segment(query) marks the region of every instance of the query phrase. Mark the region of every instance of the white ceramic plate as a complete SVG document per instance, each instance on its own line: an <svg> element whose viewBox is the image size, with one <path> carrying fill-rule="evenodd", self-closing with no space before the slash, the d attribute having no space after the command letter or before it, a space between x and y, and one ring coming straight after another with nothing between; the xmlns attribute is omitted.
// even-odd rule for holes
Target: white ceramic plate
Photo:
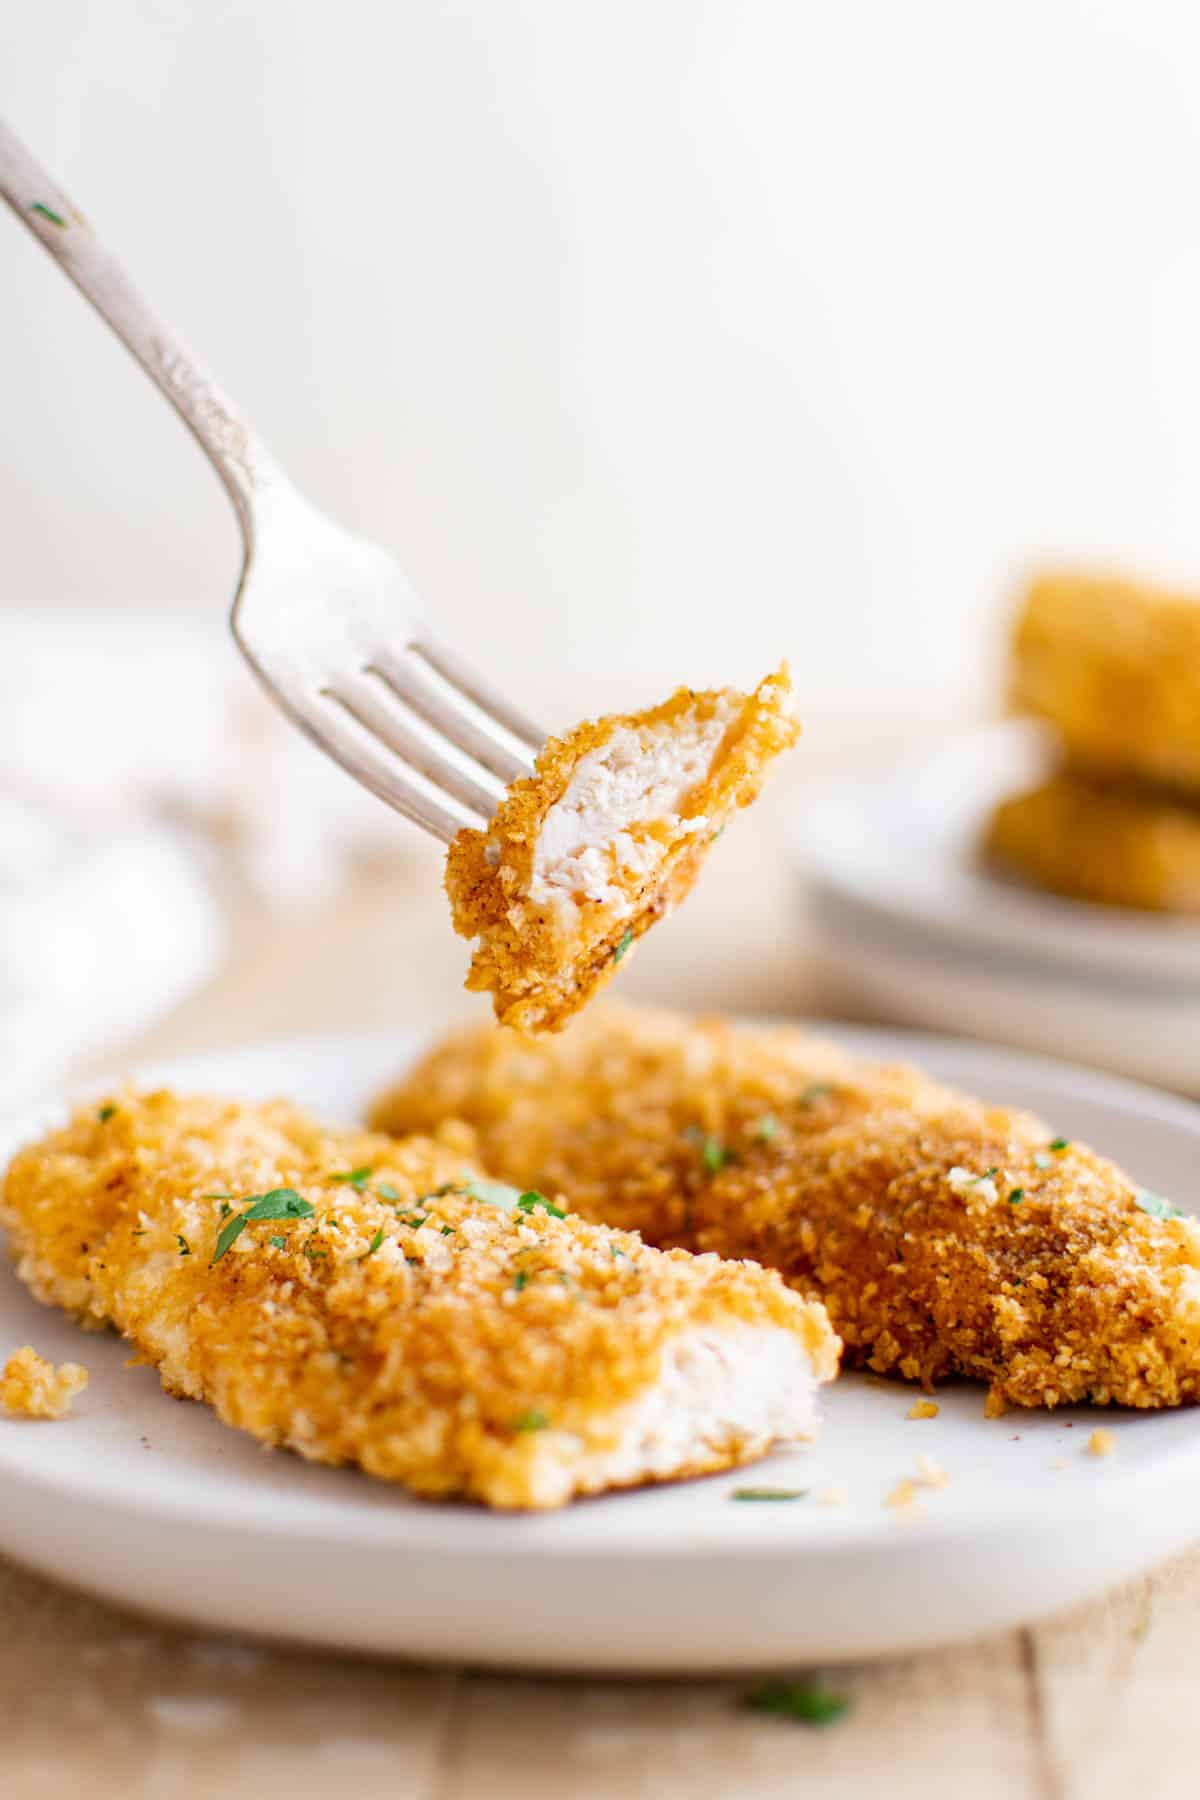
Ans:
<svg viewBox="0 0 1200 1800"><path fill-rule="evenodd" d="M0 1420L0 1551L114 1600L222 1630L480 1664L567 1669L724 1670L766 1668L896 1652L985 1632L1057 1608L1142 1569L1192 1538L1200 1504L1200 1414L1101 1416L1117 1435L1116 1455L1100 1461L1084 1450L1096 1414L1018 1414L985 1422L980 1388L944 1389L936 1420L909 1421L912 1388L849 1376L828 1394L822 1439L738 1474L584 1502L552 1516L507 1517L465 1507L421 1504L352 1472L315 1469L225 1428L204 1408L166 1398L149 1369L127 1369L125 1347L35 1306L11 1275L0 1275L0 1347L29 1341L50 1357L85 1359L93 1379L73 1418L53 1424ZM868 1056L918 1058L940 1075L1003 1101L1036 1107L1062 1133L1093 1141L1181 1205L1200 1202L1200 1114L1189 1105L1089 1074L948 1040L849 1030L836 1035ZM197 1056L143 1073L164 1081L258 1098L281 1092L348 1122L413 1050L412 1038L301 1039ZM951 1484L926 1494L921 1517L907 1520L884 1502L924 1452L944 1465ZM750 1481L809 1488L810 1497L787 1504L732 1502L731 1490ZM54 1104L4 1128L0 1154L60 1110ZM842 1488L844 1505L819 1504L818 1494Z"/></svg>
<svg viewBox="0 0 1200 1800"><path fill-rule="evenodd" d="M871 773L817 783L802 796L793 836L797 858L819 901L835 909L846 931L876 935L898 932L946 951L983 955L1027 977L1038 970L1059 980L1067 973L1140 994L1176 994L1186 986L1200 1007L1200 926L1192 921L1087 904L1048 895L988 873L977 855L978 836L995 801L1036 780L1046 761L1045 739L1035 726L1016 721L963 734Z"/></svg>

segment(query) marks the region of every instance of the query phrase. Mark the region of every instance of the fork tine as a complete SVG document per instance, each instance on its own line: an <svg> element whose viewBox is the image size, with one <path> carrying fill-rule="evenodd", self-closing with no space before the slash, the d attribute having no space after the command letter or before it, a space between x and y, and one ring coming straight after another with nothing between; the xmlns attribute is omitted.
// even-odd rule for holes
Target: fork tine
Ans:
<svg viewBox="0 0 1200 1800"><path fill-rule="evenodd" d="M536 752L544 747L548 734L513 707L502 694L481 679L471 665L422 630L413 638L411 646L446 682L473 701L479 709Z"/></svg>
<svg viewBox="0 0 1200 1800"><path fill-rule="evenodd" d="M370 666L415 713L464 753L507 784L518 777L532 772L533 757L523 743L510 742L512 734L482 713L472 717L477 709L456 690L444 688L432 666L419 653L398 655L386 647L373 656Z"/></svg>
<svg viewBox="0 0 1200 1800"><path fill-rule="evenodd" d="M435 738L408 721L383 679L366 674L335 676L325 690L349 709L363 726L434 787L454 798L464 807L490 820L504 792L500 784L489 784L483 770L474 773L458 764Z"/></svg>
<svg viewBox="0 0 1200 1800"><path fill-rule="evenodd" d="M480 827L486 820L453 803L385 747L333 694L321 694L308 709L287 703L275 690L291 717L320 748L336 759L346 770L392 808L449 845L464 826Z"/></svg>

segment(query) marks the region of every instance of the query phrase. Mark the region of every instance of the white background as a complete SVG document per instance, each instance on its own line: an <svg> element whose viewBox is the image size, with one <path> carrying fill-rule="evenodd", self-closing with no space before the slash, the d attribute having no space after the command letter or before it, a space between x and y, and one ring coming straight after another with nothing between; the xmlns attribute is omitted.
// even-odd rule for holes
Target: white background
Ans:
<svg viewBox="0 0 1200 1800"><path fill-rule="evenodd" d="M1153 571L1200 576L1200 7L1140 0L838 0L339 0L49 0L0 15L3 107L312 493L345 521L392 546L447 627L553 724L580 706L649 699L678 679L750 678L789 653L806 714L957 711L987 693L995 634L1022 568L1045 553L1110 557ZM6 215L0 219L0 551L4 603L138 603L223 616L238 561L225 499L180 426L37 247Z"/></svg>

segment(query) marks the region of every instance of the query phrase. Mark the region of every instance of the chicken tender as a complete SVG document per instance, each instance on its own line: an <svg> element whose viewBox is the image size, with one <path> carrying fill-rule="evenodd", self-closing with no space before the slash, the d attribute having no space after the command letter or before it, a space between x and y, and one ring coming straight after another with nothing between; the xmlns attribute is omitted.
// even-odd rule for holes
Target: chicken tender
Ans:
<svg viewBox="0 0 1200 1800"><path fill-rule="evenodd" d="M114 1323L174 1394L207 1401L225 1422L320 1463L351 1464L429 1497L469 1496L500 1508L551 1508L578 1494L726 1468L814 1430L816 1386L836 1373L837 1343L825 1314L759 1268L649 1249L637 1238L569 1217L551 1201L483 1179L463 1127L408 1141L328 1130L288 1104L252 1105L159 1093L121 1095L18 1153L6 1174L0 1208L20 1276L36 1296L96 1325Z"/></svg>
<svg viewBox="0 0 1200 1800"><path fill-rule="evenodd" d="M848 1362L925 1383L958 1373L989 1383L989 1408L1093 1402L1156 1408L1200 1399L1200 1227L1083 1145L1066 1143L1035 1117L969 1100L910 1068L864 1066L797 1029L763 1029L614 1007L579 1023L560 1039L530 1043L494 1028L459 1034L433 1050L372 1111L376 1126L409 1132L454 1115L471 1122L486 1166L508 1179L560 1186L580 1213L640 1231L653 1242L759 1260L802 1293L820 1295L844 1343Z"/></svg>
<svg viewBox="0 0 1200 1800"><path fill-rule="evenodd" d="M552 739L538 757L534 775L514 782L487 830L463 829L449 848L445 882L458 934L477 941L466 986L491 993L498 1020L523 1031L558 1030L614 972L641 936L689 893L708 850L732 811L757 797L770 759L795 742L800 728L788 709L790 679L784 667L748 696L729 689L703 692L681 689L670 700L646 712L585 723L564 738Z"/></svg>
<svg viewBox="0 0 1200 1800"><path fill-rule="evenodd" d="M1070 761L1081 769L1141 778L1189 793L1200 793L1200 598L1128 580L1086 573L1050 572L1033 581L1014 631L1012 682L1013 706L1048 720L1060 733Z"/></svg>
<svg viewBox="0 0 1200 1800"><path fill-rule="evenodd" d="M992 815L984 840L985 853L1030 883L1068 897L1101 904L1187 914L1200 914L1200 805L1155 790L1132 787L1066 772L998 804Z"/></svg>

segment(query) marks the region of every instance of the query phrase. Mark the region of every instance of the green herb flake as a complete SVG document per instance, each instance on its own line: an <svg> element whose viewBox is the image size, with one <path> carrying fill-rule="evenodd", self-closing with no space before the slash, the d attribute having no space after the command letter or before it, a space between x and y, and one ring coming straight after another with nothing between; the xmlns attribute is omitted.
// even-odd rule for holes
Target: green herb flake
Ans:
<svg viewBox="0 0 1200 1800"><path fill-rule="evenodd" d="M200 1198L208 1200L218 1200L231 1201L233 1196L227 1193L208 1193L200 1196Z"/></svg>
<svg viewBox="0 0 1200 1800"><path fill-rule="evenodd" d="M815 1082L808 1085L801 1093L798 1098L801 1105L808 1106L829 1095L832 1091L832 1084L825 1082Z"/></svg>
<svg viewBox="0 0 1200 1800"><path fill-rule="evenodd" d="M754 1140L765 1143L770 1142L777 1134L779 1127L778 1119L772 1115L766 1115L751 1128L751 1136Z"/></svg>
<svg viewBox="0 0 1200 1800"><path fill-rule="evenodd" d="M734 1501L757 1502L792 1501L807 1497L810 1489L793 1489L766 1486L752 1487L736 1488L729 1497Z"/></svg>
<svg viewBox="0 0 1200 1800"><path fill-rule="evenodd" d="M394 1202L400 1201L402 1197L398 1190L393 1186L382 1181L376 1190L379 1196L387 1201Z"/></svg>
<svg viewBox="0 0 1200 1800"><path fill-rule="evenodd" d="M627 953L634 941L634 934L632 928L626 930L618 942L613 953L613 964L619 964Z"/></svg>
<svg viewBox="0 0 1200 1800"><path fill-rule="evenodd" d="M179 1256L187 1256L191 1254L190 1246L185 1238L182 1234L176 1233L176 1240L179 1247Z"/></svg>
<svg viewBox="0 0 1200 1800"><path fill-rule="evenodd" d="M513 1291L519 1292L523 1291L528 1284L531 1277L529 1271L522 1269L516 1272L512 1284Z"/></svg>
<svg viewBox="0 0 1200 1800"><path fill-rule="evenodd" d="M226 1254L248 1224L263 1220L293 1220L312 1216L315 1208L292 1189L280 1188L261 1196L251 1196L243 1211L230 1218L219 1233L212 1260L213 1266Z"/></svg>
<svg viewBox="0 0 1200 1800"><path fill-rule="evenodd" d="M269 1239L270 1246L281 1250L287 1247L287 1238L278 1234Z"/></svg>
<svg viewBox="0 0 1200 1800"><path fill-rule="evenodd" d="M423 1213L408 1213L398 1212L397 1216L401 1223L412 1229L418 1229L427 1223L428 1215Z"/></svg>
<svg viewBox="0 0 1200 1800"><path fill-rule="evenodd" d="M545 1429L550 1423L548 1415L539 1409L533 1408L521 1414L512 1421L512 1429L516 1432L529 1432Z"/></svg>
<svg viewBox="0 0 1200 1800"><path fill-rule="evenodd" d="M732 1158L715 1134L707 1133L697 1126L689 1126L685 1132L685 1137L696 1147L704 1167L711 1176L717 1174Z"/></svg>
<svg viewBox="0 0 1200 1800"><path fill-rule="evenodd" d="M982 1179L989 1179L996 1176L999 1172L999 1168L995 1165L990 1165L984 1172Z"/></svg>
<svg viewBox="0 0 1200 1800"><path fill-rule="evenodd" d="M516 1204L516 1210L526 1215L540 1208L555 1218L564 1219L567 1213L556 1206L537 1191L528 1191L522 1193Z"/></svg>
<svg viewBox="0 0 1200 1800"><path fill-rule="evenodd" d="M115 1105L111 1104L106 1104L99 1109L97 1115L98 1122L102 1123L106 1123L114 1116L116 1109Z"/></svg>
<svg viewBox="0 0 1200 1800"><path fill-rule="evenodd" d="M1024 1195L1024 1188L1018 1187L1012 1190L1007 1198L1010 1205L1018 1205L1023 1201Z"/></svg>
<svg viewBox="0 0 1200 1800"><path fill-rule="evenodd" d="M1134 1203L1138 1209L1150 1216L1162 1219L1180 1218L1186 1216L1183 1211L1161 1196L1147 1189L1138 1190L1134 1198Z"/></svg>
<svg viewBox="0 0 1200 1800"><path fill-rule="evenodd" d="M333 1183L348 1185L360 1194L364 1192L373 1170L368 1166L341 1172L332 1173L328 1176L328 1180Z"/></svg>
<svg viewBox="0 0 1200 1800"><path fill-rule="evenodd" d="M484 1180L470 1180L463 1190L467 1197L484 1204L496 1206L511 1212L518 1204L522 1197L522 1190L500 1182Z"/></svg>
<svg viewBox="0 0 1200 1800"><path fill-rule="evenodd" d="M1051 1152L1061 1152L1070 1147L1070 1141L1060 1136L1051 1140L1048 1147Z"/></svg>
<svg viewBox="0 0 1200 1800"><path fill-rule="evenodd" d="M835 1723L851 1709L851 1700L828 1689L819 1683L806 1681L770 1681L744 1696L742 1704L750 1710L770 1713L808 1725L822 1727Z"/></svg>
<svg viewBox="0 0 1200 1800"><path fill-rule="evenodd" d="M381 1246L384 1240L384 1231L381 1226L374 1235L367 1249L358 1260L365 1260L376 1252Z"/></svg>
<svg viewBox="0 0 1200 1800"><path fill-rule="evenodd" d="M628 1259L626 1253L614 1244L610 1244L610 1258L614 1261L621 1259Z"/></svg>
<svg viewBox="0 0 1200 1800"><path fill-rule="evenodd" d="M66 220L59 214L44 203L39 201L31 204L29 210L61 229L66 229Z"/></svg>
<svg viewBox="0 0 1200 1800"><path fill-rule="evenodd" d="M455 1235L455 1228L452 1226L447 1224L443 1224L440 1229L442 1235Z"/></svg>

